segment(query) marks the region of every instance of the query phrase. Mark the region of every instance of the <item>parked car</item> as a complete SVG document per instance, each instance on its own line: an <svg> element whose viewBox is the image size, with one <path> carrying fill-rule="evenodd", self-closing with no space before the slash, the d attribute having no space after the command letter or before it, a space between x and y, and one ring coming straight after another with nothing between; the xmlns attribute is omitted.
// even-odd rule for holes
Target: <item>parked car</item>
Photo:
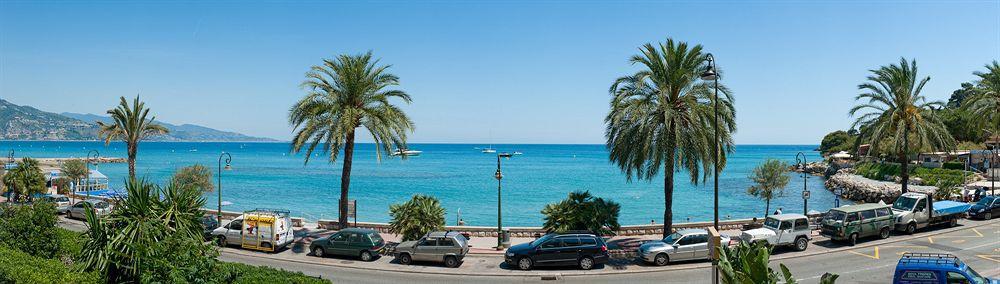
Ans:
<svg viewBox="0 0 1000 284"><path fill-rule="evenodd" d="M944 224L951 226L957 225L958 220L965 217L965 212L969 210L970 205L966 203L947 200L937 201L933 201L928 194L909 192L898 197L891 207L895 216L895 229L911 234L917 230L931 225Z"/></svg>
<svg viewBox="0 0 1000 284"><path fill-rule="evenodd" d="M423 261L442 262L448 267L457 268L469 250L468 241L465 236L457 232L431 232L419 240L403 242L396 246L393 252L394 257L402 264L406 265L414 261Z"/></svg>
<svg viewBox="0 0 1000 284"><path fill-rule="evenodd" d="M56 207L58 214L66 214L71 206L71 202L68 196L58 194L54 194L50 195L45 195L40 198L53 203Z"/></svg>
<svg viewBox="0 0 1000 284"><path fill-rule="evenodd" d="M288 211L284 210L257 209L245 212L240 216L211 232L212 236L220 246L224 247L235 244L241 246L242 248L272 252L276 251L286 246L294 240L291 220Z"/></svg>
<svg viewBox="0 0 1000 284"><path fill-rule="evenodd" d="M206 240L210 240L212 237L212 233L215 229L219 227L219 224L216 216L212 215L204 215L201 220L201 222L203 229L203 236Z"/></svg>
<svg viewBox="0 0 1000 284"><path fill-rule="evenodd" d="M707 230L703 229L686 229L675 232L661 240L648 242L641 245L638 250L638 256L645 262L661 266L669 264L671 261L694 260L706 260L710 259L710 253L708 245L709 236ZM722 236L720 244L729 246L731 240L728 236Z"/></svg>
<svg viewBox="0 0 1000 284"><path fill-rule="evenodd" d="M889 205L878 204L874 203L845 206L832 209L825 215L822 226L821 234L827 236L836 241L847 240L851 246L856 244L858 239L873 236L878 236L883 239L888 238L894 225L894 217L891 209Z"/></svg>
<svg viewBox="0 0 1000 284"><path fill-rule="evenodd" d="M72 218L84 220L86 219L86 211L88 207L99 217L107 215L111 212L111 207L109 203L105 201L101 200L93 199L85 200L78 202L69 208L67 212L67 217Z"/></svg>
<svg viewBox="0 0 1000 284"><path fill-rule="evenodd" d="M811 230L808 217L801 214L780 214L767 217L765 220L762 228L743 231L740 238L741 240L751 242L762 242L774 246L792 246L795 250L800 251L806 250L811 239Z"/></svg>
<svg viewBox="0 0 1000 284"><path fill-rule="evenodd" d="M954 255L935 253L905 253L901 258L896 266L893 278L893 284L914 284L918 283L923 284L938 283L942 284L961 283L990 284L995 284L1000 283L999 279L990 279L982 276Z"/></svg>
<svg viewBox="0 0 1000 284"><path fill-rule="evenodd" d="M559 234L552 233L528 243L519 244L508 248L505 254L505 263L523 270L529 270L536 266L568 266L575 265L581 269L588 270L599 264L605 264L609 259L607 245L601 238L592 234L578 233Z"/></svg>
<svg viewBox="0 0 1000 284"><path fill-rule="evenodd" d="M384 248L385 242L378 232L370 229L354 228L346 228L330 236L314 240L309 247L312 255L319 257L330 255L352 256L357 257L364 261L373 261L380 255L380 251Z"/></svg>
<svg viewBox="0 0 1000 284"><path fill-rule="evenodd" d="M968 211L969 218L978 218L986 220L990 220L994 216L1000 216L1000 197L996 196L986 196L978 201L975 205L972 205Z"/></svg>

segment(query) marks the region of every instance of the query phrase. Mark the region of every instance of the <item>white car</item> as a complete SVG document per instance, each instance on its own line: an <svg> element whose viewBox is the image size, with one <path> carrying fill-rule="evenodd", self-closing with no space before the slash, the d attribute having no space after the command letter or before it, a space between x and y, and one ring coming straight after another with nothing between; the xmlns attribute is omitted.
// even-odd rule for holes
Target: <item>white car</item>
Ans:
<svg viewBox="0 0 1000 284"><path fill-rule="evenodd" d="M792 246L795 250L800 251L806 250L811 239L811 230L808 219L805 215L799 214L780 214L767 217L762 228L743 231L741 235L741 240L751 242L764 242L773 246Z"/></svg>
<svg viewBox="0 0 1000 284"><path fill-rule="evenodd" d="M111 212L111 207L109 203L101 200L92 199L90 200L85 200L78 202L72 206L67 210L67 217L77 219L86 220L86 205L88 205L93 211L97 217L101 217L106 215Z"/></svg>

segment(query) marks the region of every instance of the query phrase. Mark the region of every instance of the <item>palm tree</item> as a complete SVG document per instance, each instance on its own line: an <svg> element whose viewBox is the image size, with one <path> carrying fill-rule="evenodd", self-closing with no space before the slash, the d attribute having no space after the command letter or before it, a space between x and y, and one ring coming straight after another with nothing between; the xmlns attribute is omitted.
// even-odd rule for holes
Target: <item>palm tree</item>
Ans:
<svg viewBox="0 0 1000 284"><path fill-rule="evenodd" d="M776 159L768 159L756 167L748 177L755 184L747 189L747 193L752 196L757 197L766 201L765 214L766 218L769 214L770 201L775 197L779 197L784 195L784 189L789 182L790 178L787 174L789 166L787 163Z"/></svg>
<svg viewBox="0 0 1000 284"><path fill-rule="evenodd" d="M75 186L80 186L80 180L89 176L89 170L86 164L86 162L80 159L73 159L65 162L61 165L60 170L62 174L73 182Z"/></svg>
<svg viewBox="0 0 1000 284"><path fill-rule="evenodd" d="M14 194L14 200L25 200L31 197L32 195L45 193L46 189L46 183L44 175L40 168L37 160L26 157L20 160L15 168L8 172L3 177L3 183L7 185L7 190Z"/></svg>
<svg viewBox="0 0 1000 284"><path fill-rule="evenodd" d="M398 77L386 71L391 65L378 65L378 59L373 59L370 51L365 54L357 55L341 55L334 59L324 59L322 65L312 67L302 85L308 91L307 95L295 104L290 110L289 119L297 132L292 141L292 151L297 153L306 148L305 163L308 163L313 151L319 146L329 154L329 162L334 163L342 149L344 153L339 208L339 223L342 228L347 226L347 211L351 169L357 128L362 127L370 133L376 147L376 159L380 161L383 153L388 153L392 147L405 148L407 133L413 130L414 124L401 109L389 102L390 98L398 98L409 105L412 97L400 90L387 90L388 87L398 85Z"/></svg>
<svg viewBox="0 0 1000 284"><path fill-rule="evenodd" d="M418 194L413 196L409 201L399 204L392 204L389 209L391 220L389 224L392 232L398 235L402 236L403 241L416 240L428 233L443 228L445 224L445 210L441 205L439 200L431 196Z"/></svg>
<svg viewBox="0 0 1000 284"><path fill-rule="evenodd" d="M977 117L981 119L974 119L972 123L979 124L975 127L993 128L993 133L1000 133L1000 99L1000 63L993 61L992 63L985 66L989 72L983 72L977 71L973 73L980 78L975 81L976 86L973 90L973 95L967 98L962 107L968 111L971 117Z"/></svg>
<svg viewBox="0 0 1000 284"><path fill-rule="evenodd" d="M928 101L920 92L931 77L918 79L916 61L907 62L905 58L901 58L900 63L869 70L873 74L867 77L868 81L857 86L863 92L854 98L861 102L850 110L850 116L858 116L851 128L864 126L860 138L868 141L874 149L887 148L894 152L901 166L900 174L903 194L907 192L909 176L908 167L910 150L954 148L955 142L944 124L934 112L934 107L942 108L944 103L936 101Z"/></svg>
<svg viewBox="0 0 1000 284"><path fill-rule="evenodd" d="M670 235L672 227L672 202L674 174L680 167L690 175L690 182L697 184L700 173L707 178L713 165L713 152L715 148L713 121L714 117L713 106L714 100L710 84L698 80L699 76L705 69L706 54L702 53L702 45L689 47L687 43L667 39L666 43L646 44L641 48L641 54L632 56L629 63L642 65L642 69L632 75L617 78L610 89L612 97L609 114L605 117L606 129L606 145L610 153L609 157L627 176L629 183L633 177L650 181L660 172L660 166L664 167L664 194L663 235ZM732 133L736 130L731 93L725 87L720 85L723 96L719 98L719 135L721 142L719 165L725 167L725 154L733 149Z"/></svg>
<svg viewBox="0 0 1000 284"><path fill-rule="evenodd" d="M543 227L548 232L564 232L574 230L586 230L601 235L611 235L621 227L618 221L620 207L619 203L592 196L588 191L576 191L569 193L567 198L559 202L546 205L541 212L544 216L545 221Z"/></svg>
<svg viewBox="0 0 1000 284"><path fill-rule="evenodd" d="M154 123L155 117L147 118L149 114L149 109L145 107L144 102L140 101L138 95L130 106L124 97L120 97L120 104L114 109L108 110L107 114L115 121L111 124L107 124L103 122L96 122L100 128L98 134L101 138L105 140L106 145L110 144L111 140L118 139L126 143L127 147L127 159L130 179L135 179L135 163L139 141L155 135L165 134L169 132L166 128L161 125Z"/></svg>

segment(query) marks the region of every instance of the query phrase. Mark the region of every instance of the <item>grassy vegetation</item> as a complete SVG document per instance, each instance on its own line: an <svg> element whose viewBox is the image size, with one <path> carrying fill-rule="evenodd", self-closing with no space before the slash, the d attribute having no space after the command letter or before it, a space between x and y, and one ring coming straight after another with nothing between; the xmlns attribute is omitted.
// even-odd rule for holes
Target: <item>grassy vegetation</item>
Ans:
<svg viewBox="0 0 1000 284"><path fill-rule="evenodd" d="M916 167L909 169L912 176L921 178L926 185L936 185L941 183L958 184L964 184L966 180L972 173L961 170L952 169L932 168ZM901 168L899 164L893 163L880 163L865 162L855 165L855 172L864 177L877 180L882 180L887 176L896 176L900 175Z"/></svg>

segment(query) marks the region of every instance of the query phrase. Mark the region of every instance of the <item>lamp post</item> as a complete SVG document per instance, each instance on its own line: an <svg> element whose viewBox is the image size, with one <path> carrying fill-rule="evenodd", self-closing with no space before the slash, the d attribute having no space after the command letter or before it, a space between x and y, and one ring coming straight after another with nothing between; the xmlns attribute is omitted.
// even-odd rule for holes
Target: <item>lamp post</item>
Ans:
<svg viewBox="0 0 1000 284"><path fill-rule="evenodd" d="M497 192L497 204L498 210L497 214L498 222L497 220L498 238L497 249L499 250L503 248L503 243L502 245L503 237L502 225L501 210L501 181L503 177L501 170L501 157L498 153L497 158L497 168L494 176L498 183Z"/></svg>
<svg viewBox="0 0 1000 284"><path fill-rule="evenodd" d="M705 70L700 77L702 80L714 82L714 117L713 125L714 129L713 152L714 206L714 212L713 227L717 232L719 228L719 196L718 192L719 184L719 150L720 150L718 117L719 115L718 96L719 88L718 81L720 77L716 70L716 62L713 54L709 53L706 56L707 65ZM718 259L713 256L712 265L713 283L718 283Z"/></svg>
<svg viewBox="0 0 1000 284"><path fill-rule="evenodd" d="M87 156L89 161L86 163L87 167L87 177L86 192L87 199L90 199L90 192L92 188L91 179L91 174L90 165L93 164L96 170L97 164L97 160L99 157L99 152L95 149L89 151Z"/></svg>
<svg viewBox="0 0 1000 284"><path fill-rule="evenodd" d="M218 164L218 171L217 178L218 184L217 188L218 196L218 203L217 220L218 224L222 224L222 211L221 213L222 205L222 187L221 183L222 171L224 169L228 171L232 169L231 166L231 155L227 152L222 152L219 157ZM226 157L225 162L226 164L224 168L222 167L222 163L223 157Z"/></svg>
<svg viewBox="0 0 1000 284"><path fill-rule="evenodd" d="M807 187L807 183L806 162L807 164L806 155L802 152L798 152L796 155L796 163L800 165L800 168L802 172L803 182L803 187L802 196L804 204L803 215L808 215L808 199L810 195Z"/></svg>

